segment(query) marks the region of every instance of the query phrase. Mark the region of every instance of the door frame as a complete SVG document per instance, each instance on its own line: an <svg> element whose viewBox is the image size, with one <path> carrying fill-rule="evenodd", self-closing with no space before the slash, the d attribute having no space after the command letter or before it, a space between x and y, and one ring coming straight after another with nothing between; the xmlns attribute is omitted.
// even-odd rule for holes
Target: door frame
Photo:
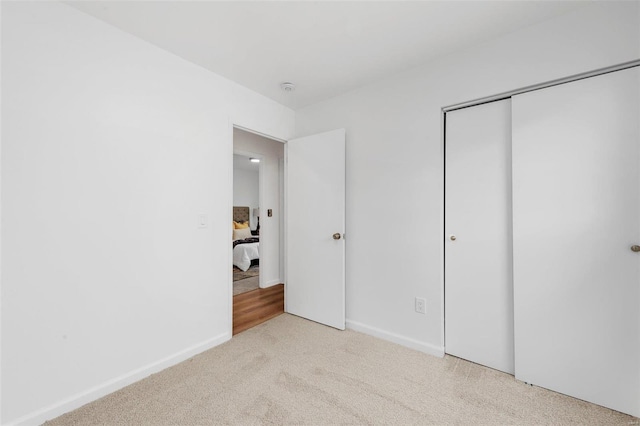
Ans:
<svg viewBox="0 0 640 426"><path fill-rule="evenodd" d="M287 141L283 139L250 129L234 123L231 119L228 126L230 146L228 154L229 174L229 181L231 184L231 189L227 201L227 223L232 223L233 219L233 187L234 183L233 176L233 155L236 154L244 155L248 154L262 159L263 155L240 150L235 152L234 147L234 141L233 130L237 129L282 143L286 145ZM227 280L228 296L228 328L229 336L233 339L233 275L232 268L228 268ZM261 161L259 168L259 208L263 211L263 205L264 165ZM227 254L227 265L233 264L233 247L228 245ZM229 230L226 234L227 243L232 240L233 231ZM260 274L259 282L261 289L264 282L263 274ZM285 231L280 228L280 235ZM286 249L284 253L286 263ZM285 211L281 212L284 218ZM279 196L284 197L282 193Z"/></svg>
<svg viewBox="0 0 640 426"><path fill-rule="evenodd" d="M441 241L441 260L440 264L441 278L440 286L441 294L440 307L441 305L441 343L443 354L446 354L445 315L445 294L446 288L445 265L445 219L446 207L445 202L446 188L446 114L449 112L486 103L507 99L516 95L558 85L630 68L636 67L640 67L640 59L630 61L573 75L519 88L513 90L492 95L460 103L441 107L441 136L440 147L441 155L442 185L440 233Z"/></svg>

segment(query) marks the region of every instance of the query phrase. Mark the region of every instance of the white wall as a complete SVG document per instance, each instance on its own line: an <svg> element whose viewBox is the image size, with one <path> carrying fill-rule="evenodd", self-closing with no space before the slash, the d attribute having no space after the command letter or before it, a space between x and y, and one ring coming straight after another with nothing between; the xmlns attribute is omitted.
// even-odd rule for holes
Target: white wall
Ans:
<svg viewBox="0 0 640 426"><path fill-rule="evenodd" d="M251 230L255 230L257 226L257 218L253 214L253 209L259 208L259 173L256 166L255 171L240 168L235 165L239 157L243 161L249 161L248 157L234 155L233 186L233 206L246 206L250 207L250 217L249 221Z"/></svg>
<svg viewBox="0 0 640 426"><path fill-rule="evenodd" d="M261 215L260 220L260 286L263 288L284 282L281 273L281 223L280 218L282 214L280 207L279 159L284 158L284 144L280 142L238 129L234 129L233 133L234 143L234 152L251 153L261 157L260 198ZM267 216L267 209L272 209L272 217Z"/></svg>
<svg viewBox="0 0 640 426"><path fill-rule="evenodd" d="M296 137L343 127L347 129L347 218L346 309L348 326L434 354L443 354L443 272L443 163L441 113L443 107L582 72L640 58L640 15L637 2L597 3L466 51L457 53L344 95L303 109L296 112ZM415 296L427 297L427 315L414 313Z"/></svg>
<svg viewBox="0 0 640 426"><path fill-rule="evenodd" d="M58 2L2 2L2 270L1 275L2 371L2 423L36 424L231 338L231 311L230 229L232 197L232 126L234 122L283 139L292 136L294 112L267 99ZM210 226L199 230L196 219L199 213L207 213Z"/></svg>

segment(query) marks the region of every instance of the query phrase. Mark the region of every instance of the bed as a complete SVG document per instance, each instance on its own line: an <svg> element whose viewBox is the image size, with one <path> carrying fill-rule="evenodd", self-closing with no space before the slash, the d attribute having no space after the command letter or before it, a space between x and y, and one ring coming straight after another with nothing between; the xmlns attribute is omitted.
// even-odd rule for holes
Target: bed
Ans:
<svg viewBox="0 0 640 426"><path fill-rule="evenodd" d="M235 222L232 240L233 248L233 264L243 271L247 271L251 265L259 262L259 237L255 236L250 233L250 228L245 228L248 230L235 230ZM249 224L250 208L241 206L233 206L233 221L242 224Z"/></svg>

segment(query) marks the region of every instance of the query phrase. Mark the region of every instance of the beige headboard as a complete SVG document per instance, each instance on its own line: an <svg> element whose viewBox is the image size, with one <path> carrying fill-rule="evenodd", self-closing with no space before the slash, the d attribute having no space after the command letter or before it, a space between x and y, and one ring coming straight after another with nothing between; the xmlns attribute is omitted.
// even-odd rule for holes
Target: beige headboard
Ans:
<svg viewBox="0 0 640 426"><path fill-rule="evenodd" d="M250 216L250 208L248 207L238 206L234 206L233 209L233 221L240 222L249 222Z"/></svg>

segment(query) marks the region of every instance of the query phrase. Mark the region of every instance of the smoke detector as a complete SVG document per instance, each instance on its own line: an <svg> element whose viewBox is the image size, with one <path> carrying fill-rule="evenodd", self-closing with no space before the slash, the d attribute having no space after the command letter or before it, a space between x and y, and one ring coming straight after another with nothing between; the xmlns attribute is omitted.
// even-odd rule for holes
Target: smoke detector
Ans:
<svg viewBox="0 0 640 426"><path fill-rule="evenodd" d="M286 92L293 92L295 89L295 84L290 82L284 82L280 84L281 89Z"/></svg>

